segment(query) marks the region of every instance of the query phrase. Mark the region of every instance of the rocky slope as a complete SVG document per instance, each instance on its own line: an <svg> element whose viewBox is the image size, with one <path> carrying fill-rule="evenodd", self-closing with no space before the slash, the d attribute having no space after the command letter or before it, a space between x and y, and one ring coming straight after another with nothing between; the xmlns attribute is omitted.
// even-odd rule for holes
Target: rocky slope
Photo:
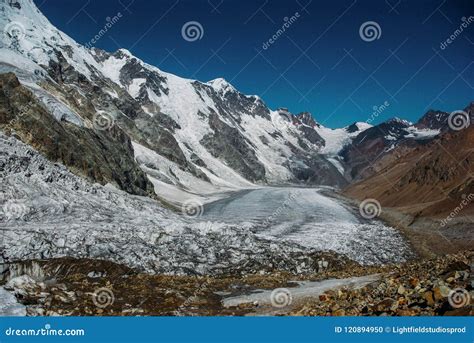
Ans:
<svg viewBox="0 0 474 343"><path fill-rule="evenodd" d="M429 120L433 113L442 113L442 118L447 119L448 114L444 112L434 112L430 111L415 125L407 121L396 118L387 121L370 128L356 136L354 140L341 151L341 155L343 158L348 170L350 180L358 180L366 178L373 174L378 162L391 153L396 148L411 148L425 144L439 135L441 131L448 131L448 126L445 120L442 124L436 120Z"/></svg>
<svg viewBox="0 0 474 343"><path fill-rule="evenodd" d="M321 295L316 299L308 299L305 304L292 310L291 315L318 316L418 316L444 315L449 316L474 316L474 259L472 251L419 262L413 262L386 268L382 273L381 281L374 283L356 290L345 288L338 290L331 290Z"/></svg>
<svg viewBox="0 0 474 343"><path fill-rule="evenodd" d="M153 186L135 161L133 149L130 139L119 127L113 127L106 135L102 131L75 125L62 120L58 121L45 109L31 91L21 85L13 73L0 75L0 129L5 132L12 133L41 152L52 161L61 163L89 179L103 184L112 183L124 190L133 194L146 195L150 196L154 194Z"/></svg>
<svg viewBox="0 0 474 343"><path fill-rule="evenodd" d="M347 194L376 198L384 205L390 207L406 207L407 212L423 216L434 216L440 218L446 215L467 196L474 192L472 175L474 166L472 162L473 152L472 146L474 135L474 127L470 127L462 132L456 133L449 132L426 145L414 148L409 150L405 149L393 152L398 158L391 160L387 158L384 165L379 165L380 170L372 176L347 188Z"/></svg>

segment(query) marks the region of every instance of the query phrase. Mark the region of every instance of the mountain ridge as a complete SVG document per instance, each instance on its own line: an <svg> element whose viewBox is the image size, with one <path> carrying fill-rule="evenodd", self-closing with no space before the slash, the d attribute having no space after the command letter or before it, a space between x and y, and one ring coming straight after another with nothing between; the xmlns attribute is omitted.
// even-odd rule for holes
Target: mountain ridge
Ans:
<svg viewBox="0 0 474 343"><path fill-rule="evenodd" d="M53 26L36 7L32 0L22 0L17 7L1 3L0 23L7 27L0 40L0 73L13 72L24 86L29 89L56 120L65 127L70 124L108 136L112 129L128 136L134 150L128 153L147 175L159 196L178 204L192 197L204 202L214 198L212 194L262 185L296 184L325 185L341 188L361 176L365 165L358 160L356 150L366 151L366 137L380 143L376 155L391 148L390 142L404 139L408 135L435 133L431 128L410 126L400 123L383 123L373 127L365 123L356 123L340 129L324 128L309 112L293 115L286 109L270 110L260 97L241 93L227 81L220 78L205 82L187 79L165 72L143 61L124 48L111 53L95 48L87 49ZM120 185L120 177L111 175L105 181L92 177L93 181L112 182L123 189L130 189L129 185ZM23 127L23 136L35 137L34 128ZM59 160L77 170L77 161ZM398 133L393 140L385 137L394 130ZM70 135L74 130L70 128L64 131L65 136ZM98 162L87 161L95 169ZM381 139L379 131L387 132ZM169 197L171 189L176 195Z"/></svg>

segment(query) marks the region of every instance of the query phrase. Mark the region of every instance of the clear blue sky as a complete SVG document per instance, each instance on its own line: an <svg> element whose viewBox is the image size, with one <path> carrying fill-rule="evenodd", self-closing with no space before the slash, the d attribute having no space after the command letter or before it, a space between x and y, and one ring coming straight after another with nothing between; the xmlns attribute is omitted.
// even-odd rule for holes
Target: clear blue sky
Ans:
<svg viewBox="0 0 474 343"><path fill-rule="evenodd" d="M181 76L206 81L222 76L244 93L260 95L271 108L288 107L292 113L310 111L317 120L330 127L341 127L356 121L366 121L373 112L373 107L389 102L388 108L377 118L377 122L396 116L415 121L430 108L452 111L464 108L474 97L474 22L470 23L458 37L444 49L439 46L461 26L463 17L474 16L474 0L400 0L335 0L331 1L303 0L272 1L260 0L105 0L98 1L79 0L34 0L53 24L81 43L88 43L104 26L109 18L121 12L122 18L94 45L108 51L114 51L121 47L128 49L139 58L164 70ZM198 21L203 29L202 38L193 42L182 39L181 28L189 21ZM360 38L359 28L367 21L375 21L381 30L380 38L368 43ZM280 29L286 20L298 12L299 16L279 38L264 51L261 47Z"/></svg>

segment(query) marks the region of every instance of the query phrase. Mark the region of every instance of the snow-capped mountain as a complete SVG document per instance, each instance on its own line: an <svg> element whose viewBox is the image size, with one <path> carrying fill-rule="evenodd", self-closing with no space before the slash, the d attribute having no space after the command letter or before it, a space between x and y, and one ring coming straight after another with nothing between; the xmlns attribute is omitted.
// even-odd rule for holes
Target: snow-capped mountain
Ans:
<svg viewBox="0 0 474 343"><path fill-rule="evenodd" d="M392 151L397 147L403 145L413 145L422 144L437 136L441 131L429 128L420 128L409 122L396 117L375 126L369 128L355 137L351 143L345 146L341 153L347 169L350 174L348 176L351 180L369 176L366 173L366 168L371 167L376 161Z"/></svg>
<svg viewBox="0 0 474 343"><path fill-rule="evenodd" d="M126 152L124 158L132 157L152 182L157 194L172 202L178 202L192 194L209 195L231 189L252 187L257 184L280 184L303 183L339 186L346 184L344 165L338 154L358 134L370 126L362 124L356 125L356 130L343 129L333 130L321 126L307 113L292 115L286 109L270 110L259 97L244 95L223 79L219 78L208 82L186 79L165 72L140 60L124 49L111 53L96 49L87 49L54 27L38 10L32 0L19 0L13 3L1 0L0 25L4 28L0 42L0 72L14 72L23 86L30 90L40 105L58 122L57 139L63 140L79 131L82 141L96 145L89 136L100 136L99 140L107 140L110 145L123 144L124 139L114 139L123 134L128 136L133 151ZM58 146L45 147L45 142L36 141L36 125L20 125L16 122L15 131L23 140L36 147L45 154L96 181L112 182L129 191L137 193L137 187L146 192L148 187L136 172L125 181L136 185L130 188L113 172L98 176L89 170L97 168L98 160L88 159L79 165L73 148L60 157L47 152ZM128 163L128 170L137 167ZM110 163L112 168L119 163Z"/></svg>

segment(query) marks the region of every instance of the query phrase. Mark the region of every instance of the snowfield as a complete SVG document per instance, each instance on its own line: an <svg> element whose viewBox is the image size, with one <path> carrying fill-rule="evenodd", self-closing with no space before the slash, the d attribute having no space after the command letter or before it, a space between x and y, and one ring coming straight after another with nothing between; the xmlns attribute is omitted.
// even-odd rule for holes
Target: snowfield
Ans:
<svg viewBox="0 0 474 343"><path fill-rule="evenodd" d="M333 251L345 255L351 259L363 264L375 264L404 261L410 254L406 242L396 230L376 220L367 221L360 217L359 213L345 205L324 195L323 188L286 188L270 187L262 189L243 191L225 199L214 202L205 206L204 219L223 221L230 224L247 223L255 233L262 237L275 240L288 240L308 248L320 251Z"/></svg>
<svg viewBox="0 0 474 343"><path fill-rule="evenodd" d="M263 239L252 233L249 225L234 225L189 218L166 209L159 203L149 198L130 195L112 187L92 184L70 173L64 166L51 163L30 147L13 138L0 133L0 229L2 233L0 243L1 258L6 261L16 261L32 259L45 259L65 256L111 260L151 273L188 274L217 274L232 270L252 272L279 267L285 270L300 272L312 270L307 255L311 251L296 244L280 240Z"/></svg>
<svg viewBox="0 0 474 343"><path fill-rule="evenodd" d="M149 198L130 195L111 186L92 184L70 173L64 166L51 163L30 147L13 138L0 134L0 157L1 201L0 228L2 232L1 250L4 260L46 259L65 256L111 260L152 273L187 274L215 274L231 271L257 272L270 268L301 272L312 270L309 253L320 250L341 252L357 261L368 264L404 260L404 254L395 253L405 248L403 240L394 231L381 225L357 225L355 217L336 203L320 195L314 190L300 190L298 196L303 196L293 203L286 200L287 191L266 189L262 191L253 190L237 204L237 210L221 213L215 217L219 202L212 203L203 218L190 218L163 208L161 204ZM278 224L273 225L274 211L285 207L286 217L279 211ZM310 216L301 214L318 207L322 212ZM318 216L327 215L325 221L318 222ZM225 208L235 204L235 198L229 198L230 203ZM265 195L271 195L271 202Z"/></svg>

